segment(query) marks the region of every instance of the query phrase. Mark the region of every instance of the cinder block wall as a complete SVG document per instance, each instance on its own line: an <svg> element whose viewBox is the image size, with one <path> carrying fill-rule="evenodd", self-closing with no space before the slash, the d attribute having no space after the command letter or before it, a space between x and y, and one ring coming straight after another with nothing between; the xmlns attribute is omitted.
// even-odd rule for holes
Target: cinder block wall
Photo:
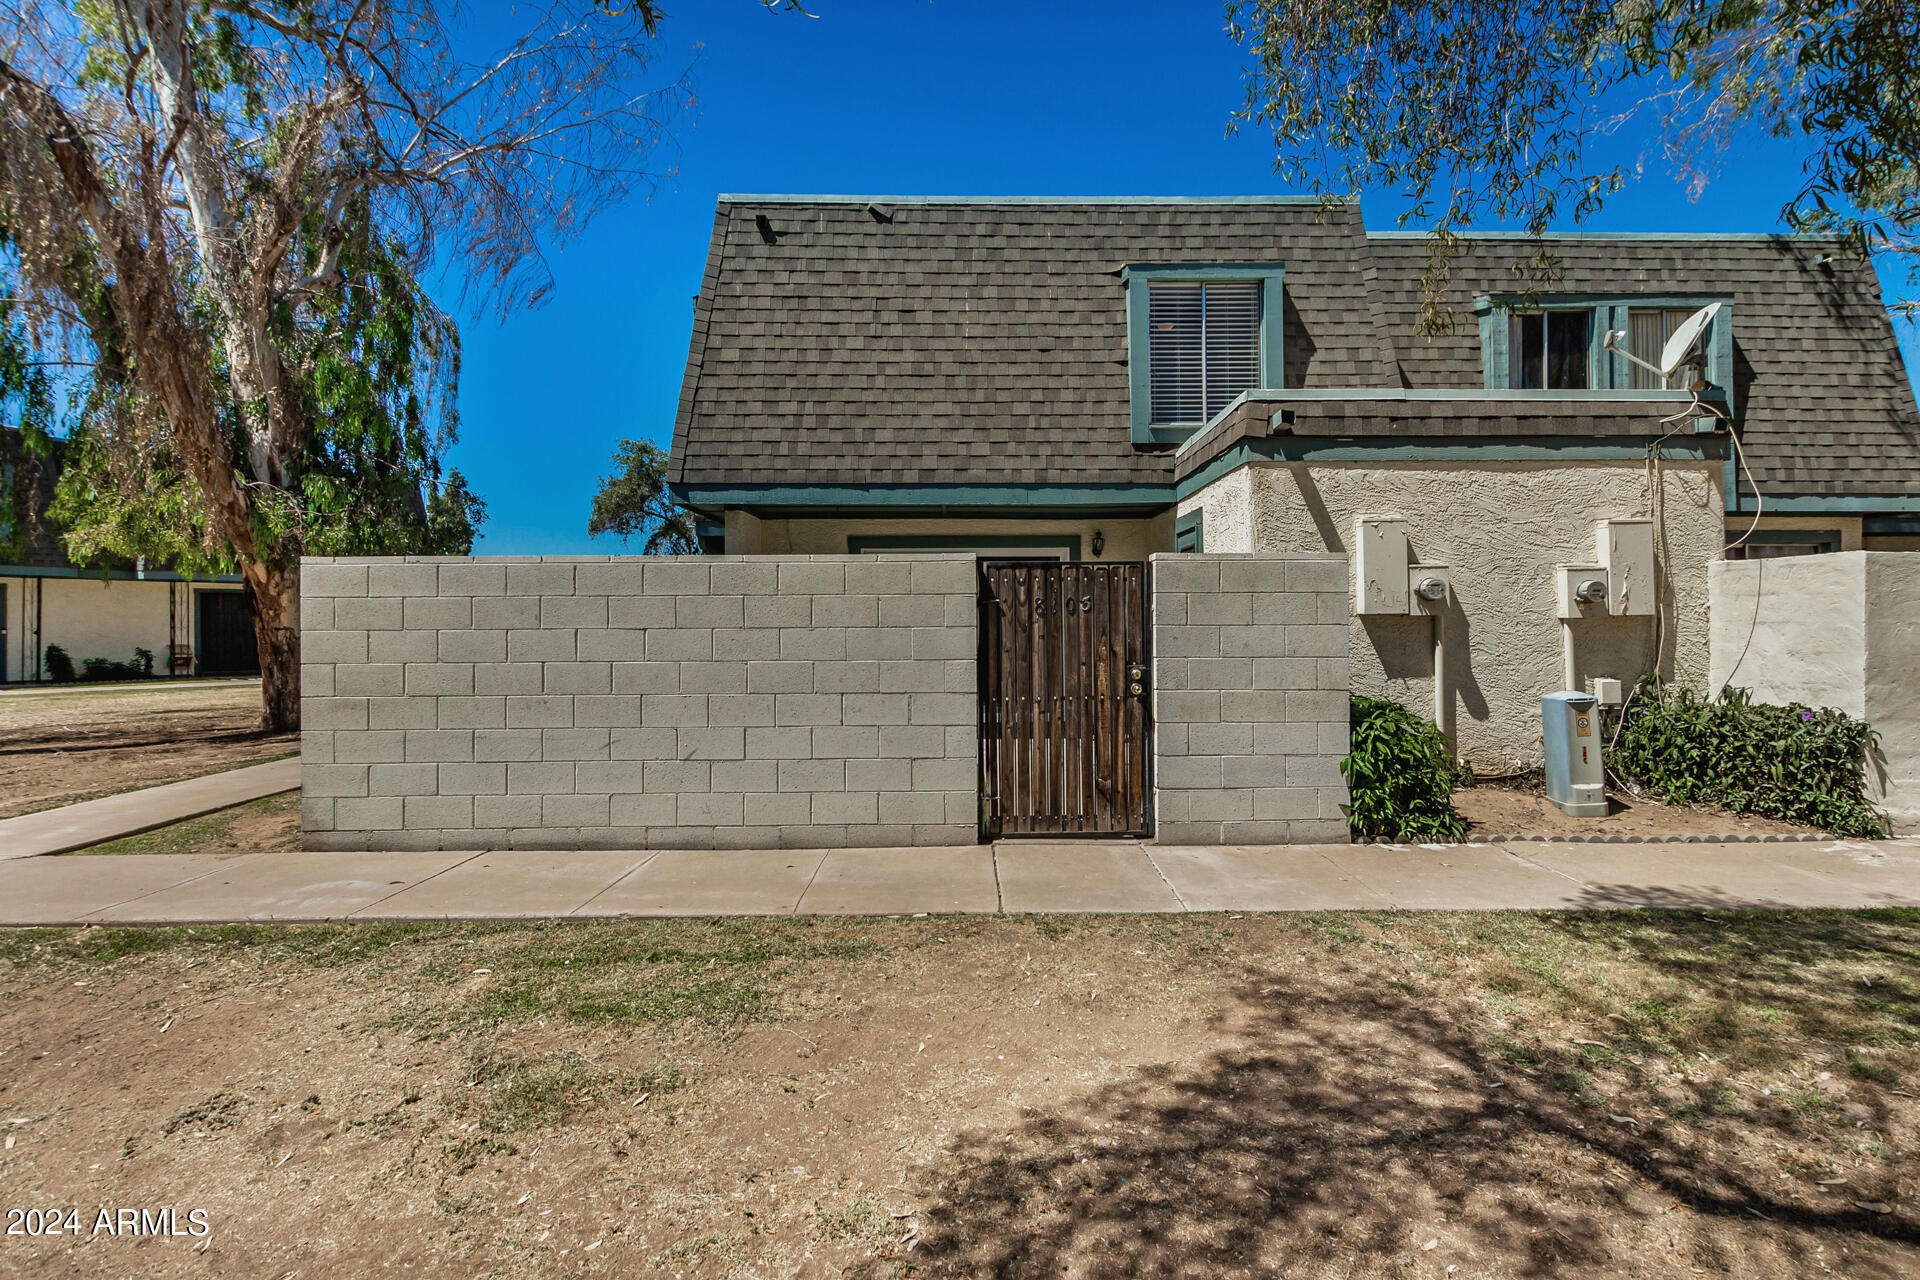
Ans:
<svg viewBox="0 0 1920 1280"><path fill-rule="evenodd" d="M1340 808L1349 795L1338 762L1349 752L1347 558L1337 555L1158 554L1151 558L1156 835L1162 843L1286 843L1345 841L1349 834Z"/></svg>
<svg viewBox="0 0 1920 1280"><path fill-rule="evenodd" d="M303 827L309 849L526 848L717 848L973 844L977 830L976 584L972 555L917 556L306 559L302 567Z"/></svg>

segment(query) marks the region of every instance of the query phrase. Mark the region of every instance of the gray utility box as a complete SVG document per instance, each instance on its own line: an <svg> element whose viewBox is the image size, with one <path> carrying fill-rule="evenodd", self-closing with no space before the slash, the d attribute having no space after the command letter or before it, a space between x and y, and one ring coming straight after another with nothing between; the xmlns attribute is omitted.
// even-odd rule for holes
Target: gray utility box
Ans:
<svg viewBox="0 0 1920 1280"><path fill-rule="evenodd" d="M1548 798L1571 817L1604 817L1609 811L1605 794L1598 707L1595 697L1575 691L1560 691L1542 696L1543 743L1545 750L1545 779Z"/></svg>

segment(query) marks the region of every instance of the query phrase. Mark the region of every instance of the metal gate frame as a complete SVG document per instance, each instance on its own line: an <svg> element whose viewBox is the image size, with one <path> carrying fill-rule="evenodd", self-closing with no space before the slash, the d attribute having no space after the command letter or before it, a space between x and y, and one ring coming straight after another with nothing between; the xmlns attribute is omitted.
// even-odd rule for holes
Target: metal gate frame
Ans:
<svg viewBox="0 0 1920 1280"><path fill-rule="evenodd" d="M1150 835L1152 818L1149 589L1147 564L1139 562L1065 561L1046 559L982 559L979 563L980 832L984 841L1015 836L1128 837ZM1024 638L1014 619L1029 623Z"/></svg>

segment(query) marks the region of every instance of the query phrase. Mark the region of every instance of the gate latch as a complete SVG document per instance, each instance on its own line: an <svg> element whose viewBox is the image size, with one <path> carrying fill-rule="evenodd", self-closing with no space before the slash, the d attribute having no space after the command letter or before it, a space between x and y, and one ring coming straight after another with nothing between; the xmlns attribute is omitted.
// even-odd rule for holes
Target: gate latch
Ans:
<svg viewBox="0 0 1920 1280"><path fill-rule="evenodd" d="M1143 696L1146 691L1147 672L1143 664L1130 664L1127 669L1128 692L1135 696Z"/></svg>

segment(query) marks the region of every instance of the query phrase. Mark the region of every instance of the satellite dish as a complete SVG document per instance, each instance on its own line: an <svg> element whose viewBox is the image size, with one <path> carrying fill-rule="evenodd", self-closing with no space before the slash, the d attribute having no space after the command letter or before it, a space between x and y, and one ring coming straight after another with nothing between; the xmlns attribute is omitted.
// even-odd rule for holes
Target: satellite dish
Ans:
<svg viewBox="0 0 1920 1280"><path fill-rule="evenodd" d="M1702 334L1722 309L1723 303L1713 302L1692 314L1677 327L1662 349L1657 367L1627 350L1625 345L1629 336L1627 330L1610 330L1603 339L1603 348L1666 381L1671 380L1688 362L1688 358Z"/></svg>
<svg viewBox="0 0 1920 1280"><path fill-rule="evenodd" d="M1661 373L1665 377L1670 377L1679 370L1704 331L1722 309L1722 302L1713 302L1697 311L1678 326L1663 348L1660 358Z"/></svg>

